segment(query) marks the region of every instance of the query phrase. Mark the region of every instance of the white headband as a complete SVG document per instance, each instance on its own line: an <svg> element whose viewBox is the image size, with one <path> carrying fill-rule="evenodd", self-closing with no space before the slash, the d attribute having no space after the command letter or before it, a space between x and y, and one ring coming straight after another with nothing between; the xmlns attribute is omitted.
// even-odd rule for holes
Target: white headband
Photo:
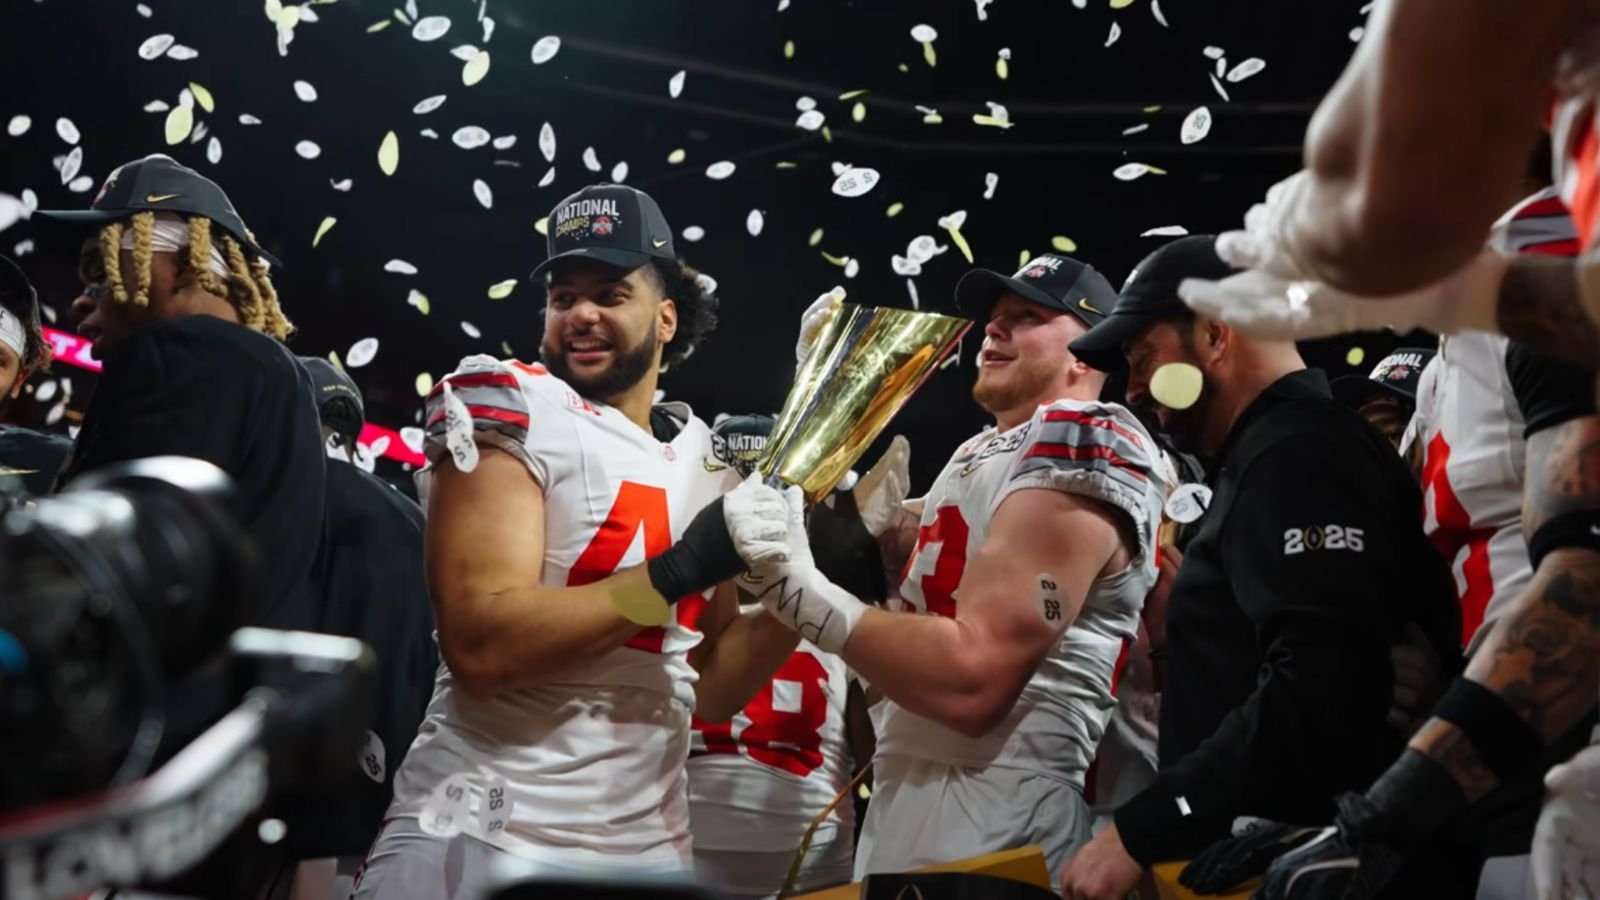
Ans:
<svg viewBox="0 0 1600 900"><path fill-rule="evenodd" d="M9 310L0 306L0 344L10 348L20 360L25 359L26 330L21 319Z"/></svg>
<svg viewBox="0 0 1600 900"><path fill-rule="evenodd" d="M189 245L189 233L187 221L172 213L156 213L152 238L152 252L177 253ZM221 278L227 279L230 275L227 264L217 245L212 242L209 269ZM133 229L125 227L121 240L121 249L131 250L135 247Z"/></svg>

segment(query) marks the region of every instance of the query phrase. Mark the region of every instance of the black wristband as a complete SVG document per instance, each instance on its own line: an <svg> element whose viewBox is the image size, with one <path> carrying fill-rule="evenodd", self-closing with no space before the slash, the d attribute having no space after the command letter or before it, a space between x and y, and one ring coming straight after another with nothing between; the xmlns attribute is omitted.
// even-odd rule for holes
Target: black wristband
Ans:
<svg viewBox="0 0 1600 900"><path fill-rule="evenodd" d="M861 518L852 491L836 491L827 502L816 504L811 511L807 528L810 547L818 570L831 581L865 603L882 604L887 598L887 584L881 552L877 541L867 529Z"/></svg>
<svg viewBox="0 0 1600 900"><path fill-rule="evenodd" d="M685 530L682 538L662 553L647 562L646 566L651 586L671 604L737 576L745 567L727 531L723 511L723 499L719 497L699 512Z"/></svg>
<svg viewBox="0 0 1600 900"><path fill-rule="evenodd" d="M1536 763L1543 752L1544 742L1539 734L1497 694L1476 682L1461 677L1456 679L1435 705L1433 715L1456 726L1472 744L1473 748L1486 767L1503 782L1511 780Z"/></svg>
<svg viewBox="0 0 1600 900"><path fill-rule="evenodd" d="M1532 566L1536 569L1547 554L1557 549L1572 548L1600 550L1600 510L1585 509L1571 511L1555 516L1543 524L1528 540L1529 555Z"/></svg>
<svg viewBox="0 0 1600 900"><path fill-rule="evenodd" d="M1401 756L1370 788L1363 804L1341 804L1340 827L1350 832L1347 837L1377 839L1401 849L1412 848L1469 805L1464 790L1443 765L1420 751L1408 747ZM1363 806L1369 811L1366 815L1355 815Z"/></svg>

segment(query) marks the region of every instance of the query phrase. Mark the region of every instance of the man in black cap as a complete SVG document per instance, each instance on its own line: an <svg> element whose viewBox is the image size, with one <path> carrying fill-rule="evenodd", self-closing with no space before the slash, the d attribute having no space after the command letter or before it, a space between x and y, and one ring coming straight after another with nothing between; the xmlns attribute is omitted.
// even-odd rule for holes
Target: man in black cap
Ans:
<svg viewBox="0 0 1600 900"><path fill-rule="evenodd" d="M19 395L30 374L49 370L51 351L43 338L36 292L26 276L13 260L0 254L0 414ZM14 482L31 495L47 493L71 445L64 437L18 426L0 423L0 490Z"/></svg>
<svg viewBox="0 0 1600 900"><path fill-rule="evenodd" d="M1252 815L1308 824L1326 820L1339 792L1369 785L1405 740L1387 721L1394 679L1389 649L1414 622L1442 659L1451 659L1460 621L1449 574L1422 534L1418 486L1383 437L1332 398L1323 373L1305 368L1293 344L1250 340L1219 322L1195 317L1176 295L1183 277L1225 277L1230 268L1217 257L1210 236L1191 236L1168 244L1146 258L1129 278L1110 317L1072 344L1074 354L1104 371L1129 367L1128 400L1149 406L1180 449L1191 449L1207 462L1213 494L1172 590L1165 645L1168 675L1161 707L1159 773L1153 785L1117 810L1114 821L1067 866L1062 891L1069 898L1122 897L1155 862L1187 857L1227 834L1234 816ZM1427 896L1453 896L1442 884Z"/></svg>
<svg viewBox="0 0 1600 900"><path fill-rule="evenodd" d="M1368 375L1347 375L1333 380L1329 386L1334 398L1355 411L1395 446L1399 448L1407 426L1416 408L1418 386L1423 370L1435 355L1435 351L1427 348L1403 347L1395 350L1378 363Z"/></svg>
<svg viewBox="0 0 1600 900"><path fill-rule="evenodd" d="M873 712L878 729L873 793L858 848L856 876L902 870L1037 843L1055 872L1090 836L1091 817L1083 797L1085 776L1112 712L1119 660L1138 629L1141 607L1157 576L1157 532L1166 486L1156 443L1127 408L1098 401L1105 378L1068 350L1068 343L1102 320L1116 297L1109 283L1091 267L1070 257L1045 253L1009 277L987 270L971 271L956 287L957 304L985 325L974 397L996 424L961 444L916 509L914 550L888 609L869 608L813 566L797 564L762 573L763 583L786 584L783 600L766 594L768 610L847 664L886 699Z"/></svg>

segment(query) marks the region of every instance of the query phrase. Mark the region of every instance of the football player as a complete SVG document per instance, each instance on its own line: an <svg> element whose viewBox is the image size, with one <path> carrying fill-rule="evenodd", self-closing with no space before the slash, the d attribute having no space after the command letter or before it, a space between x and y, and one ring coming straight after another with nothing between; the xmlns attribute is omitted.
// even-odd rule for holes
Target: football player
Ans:
<svg viewBox="0 0 1600 900"><path fill-rule="evenodd" d="M10 258L0 255L0 413L18 396L32 373L49 370L51 349L43 338L36 291L21 269ZM70 448L70 442L60 436L12 425L0 424L0 486L16 480L27 493L46 494Z"/></svg>

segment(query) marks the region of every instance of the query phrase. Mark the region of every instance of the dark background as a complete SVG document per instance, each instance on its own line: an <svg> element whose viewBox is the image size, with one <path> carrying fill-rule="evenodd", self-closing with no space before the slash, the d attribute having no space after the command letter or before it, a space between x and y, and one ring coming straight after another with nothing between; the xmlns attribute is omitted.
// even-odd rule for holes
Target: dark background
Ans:
<svg viewBox="0 0 1600 900"><path fill-rule="evenodd" d="M969 267L936 220L960 208L977 264L1011 272L1023 251L1044 252L1059 234L1118 285L1136 262L1167 238L1139 236L1155 226L1182 225L1195 234L1235 226L1250 203L1297 166L1305 123L1355 47L1349 32L1363 23L1360 0L1314 3L1165 1L1163 28L1146 0L1113 10L1105 0L996 0L981 23L972 2L797 0L780 12L776 0L488 0L496 30L485 45L473 0L419 0L420 13L453 20L445 38L422 44L391 13L399 3L346 0L312 7L321 21L301 24L285 59L258 1L148 0L154 16L141 18L132 0L0 0L0 123L21 112L34 120L24 137L0 136L0 193L34 189L43 208L86 206L94 194L66 190L51 163L71 148L55 135L55 119L68 116L82 131L84 170L98 185L116 164L164 151L221 182L258 237L286 263L275 278L301 354L344 353L357 338L380 338L377 359L353 373L367 397L369 420L395 428L415 423L417 373L445 374L466 353L536 355L543 297L524 279L545 252L534 225L560 197L628 162L627 182L655 195L677 232L696 224L707 232L698 244L679 240L679 253L720 282L722 324L707 345L661 383L669 398L688 401L708 421L718 412L776 411L789 387L797 316L821 292L843 283L856 303L909 306L909 291L889 260L920 233L952 246L915 278L924 309L950 312L953 283ZM890 429L911 437L917 489L928 484L955 443L986 423L968 397L978 333L967 336L958 364L936 374ZM0 235L0 253L34 237L38 246L21 260L61 319L77 291L75 246L24 221ZM162 114L141 111L154 98L173 104L191 80L215 95L216 113L195 112L224 146L220 165L207 163L204 142L165 147ZM1215 93L1205 46L1222 47L1229 68L1251 56L1266 60L1265 71ZM883 181L860 199L832 195L833 161L879 169ZM493 54L488 78L469 89L449 49L469 42ZM140 42L164 31L200 53L191 61L139 59ZM457 148L449 136L467 124L519 138L510 150ZM1199 104L1211 109L1216 124L1201 143L1180 145L1179 124ZM1349 340L1306 348L1310 361L1346 375ZM794 125L802 95L826 113L832 141ZM558 137L554 184L536 188L547 167L536 138L547 120ZM376 149L389 129L400 136L400 168L391 178L379 172ZM1007 105L1015 127L1005 131L972 123L990 100ZM937 66L929 68L909 29L922 22L937 28ZM564 41L553 61L532 65L531 45L548 33ZM1111 171L1133 160L1168 172L1120 182ZM1356 339L1370 368L1394 341L1372 336ZM61 366L81 410L93 376ZM851 281L819 251L860 260L860 275ZM49 404L22 402L11 417L35 425ZM712 182L703 172L719 159L738 163L732 178ZM494 209L485 211L472 196L475 177L494 188ZM509 299L489 300L488 286L513 277L521 282ZM442 92L449 100L431 115L413 115L416 102ZM752 207L765 211L764 233L749 237L744 221ZM313 83L321 98L303 104L291 88L297 78ZM298 140L318 142L323 155L308 162L293 151ZM426 317L405 302L414 287L432 300ZM585 146L595 147L603 172L589 172L580 161ZM383 271L395 257L416 265L414 277ZM339 220L315 249L311 238L325 215ZM668 78L687 69L683 95L669 98ZM1010 48L1009 80L996 78L999 49ZM915 104L939 109L944 123L927 126ZM994 199L983 200L985 172L1000 176ZM387 460L379 471L396 482L408 479ZM849 116L856 99L867 106L863 123ZM676 147L689 157L678 167L665 162ZM348 194L329 187L343 177L355 180ZM478 340L462 332L463 320L483 330ZM241 112L261 117L263 125L240 125ZM1122 37L1104 47L1114 21Z"/></svg>

